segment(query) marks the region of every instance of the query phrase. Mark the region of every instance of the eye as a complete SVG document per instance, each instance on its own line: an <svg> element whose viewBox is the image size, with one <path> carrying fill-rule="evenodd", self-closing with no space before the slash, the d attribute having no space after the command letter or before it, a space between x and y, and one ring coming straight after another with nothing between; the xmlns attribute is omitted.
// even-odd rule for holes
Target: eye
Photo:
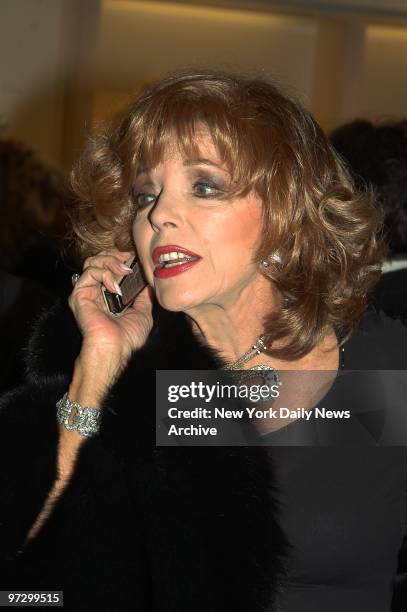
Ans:
<svg viewBox="0 0 407 612"><path fill-rule="evenodd" d="M196 182L193 187L194 193L197 197L206 198L214 197L218 196L221 191L222 191L216 184L208 182Z"/></svg>
<svg viewBox="0 0 407 612"><path fill-rule="evenodd" d="M155 194L140 192L138 193L134 193L134 200L137 205L139 208L143 208L150 205L154 203L157 197Z"/></svg>

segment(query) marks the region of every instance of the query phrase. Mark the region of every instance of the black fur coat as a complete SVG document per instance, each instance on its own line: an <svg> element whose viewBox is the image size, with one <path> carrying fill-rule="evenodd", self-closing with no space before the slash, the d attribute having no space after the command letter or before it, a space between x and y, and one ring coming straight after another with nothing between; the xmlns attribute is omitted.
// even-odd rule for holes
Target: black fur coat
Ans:
<svg viewBox="0 0 407 612"><path fill-rule="evenodd" d="M73 478L37 537L25 546L26 536L41 508L55 478L58 435L55 404L67 389L81 341L79 332L67 305L57 304L37 325L26 354L27 382L2 398L0 406L0 463L1 467L0 540L0 589L64 590L64 611L198 612L211 611L278 612L286 543L277 521L276 505L270 492L273 488L272 466L261 447L155 447L155 369L214 369L222 364L219 356L198 341L184 315L166 312L157 306L154 311L155 325L146 345L136 353L104 401L101 434L87 440L81 449Z"/></svg>

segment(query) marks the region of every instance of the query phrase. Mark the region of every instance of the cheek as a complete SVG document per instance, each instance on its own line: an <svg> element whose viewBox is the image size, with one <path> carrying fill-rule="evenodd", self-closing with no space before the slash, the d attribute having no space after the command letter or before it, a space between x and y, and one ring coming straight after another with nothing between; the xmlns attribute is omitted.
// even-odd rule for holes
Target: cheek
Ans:
<svg viewBox="0 0 407 612"><path fill-rule="evenodd" d="M146 271L150 258L150 242L149 229L147 224L143 223L143 219L133 223L132 233L134 242L139 259Z"/></svg>
<svg viewBox="0 0 407 612"><path fill-rule="evenodd" d="M207 238L207 244L215 247L217 254L221 253L224 264L229 267L233 267L252 262L261 240L262 220L261 205L244 205L232 211L221 219L207 227L205 234Z"/></svg>

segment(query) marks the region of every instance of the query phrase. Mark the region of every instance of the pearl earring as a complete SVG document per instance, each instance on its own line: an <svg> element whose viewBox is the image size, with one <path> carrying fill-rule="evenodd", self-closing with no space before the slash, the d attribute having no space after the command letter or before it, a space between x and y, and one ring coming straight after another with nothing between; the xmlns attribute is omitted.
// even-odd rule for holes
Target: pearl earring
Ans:
<svg viewBox="0 0 407 612"><path fill-rule="evenodd" d="M280 254L278 252L274 252L270 254L267 259L265 259L260 262L262 267L266 268L270 266L270 264L269 260L271 260L277 263L281 263L282 261Z"/></svg>

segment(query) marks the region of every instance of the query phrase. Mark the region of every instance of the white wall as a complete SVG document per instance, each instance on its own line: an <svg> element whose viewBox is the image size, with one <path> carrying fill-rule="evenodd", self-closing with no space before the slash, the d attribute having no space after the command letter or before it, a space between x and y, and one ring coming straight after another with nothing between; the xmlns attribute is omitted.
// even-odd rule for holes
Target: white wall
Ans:
<svg viewBox="0 0 407 612"><path fill-rule="evenodd" d="M284 88L304 101L327 131L360 115L375 118L384 115L407 116L407 27L372 25L368 18L313 16L304 17L165 2L133 0L104 0L97 57L97 88L94 101L94 118L101 119L129 98L129 94L143 82L158 78L170 70L186 66L202 65L262 71L269 75L275 75Z"/></svg>
<svg viewBox="0 0 407 612"><path fill-rule="evenodd" d="M101 25L98 61L98 80L101 89L128 89L136 86L147 78L159 76L170 70L189 65L202 65L241 69L248 71L255 68L276 75L280 81L307 100L311 95L312 75L318 24L316 20L281 16L243 11L154 2L117 1L104 1Z"/></svg>
<svg viewBox="0 0 407 612"><path fill-rule="evenodd" d="M63 6L63 0L2 0L0 8L0 111L1 135L23 140L49 157L58 159L61 135L62 91L59 75L61 56L61 25Z"/></svg>
<svg viewBox="0 0 407 612"><path fill-rule="evenodd" d="M94 86L91 81L92 57L98 32L100 0L0 0L0 136L23 141L45 157L69 166L81 147L86 123L91 123L92 105L88 103L93 94L88 91Z"/></svg>
<svg viewBox="0 0 407 612"><path fill-rule="evenodd" d="M166 2L127 0L0 0L0 135L23 140L45 156L69 166L79 154L85 132L89 129L93 117L102 118L143 81L157 77L174 68L203 64L249 71L253 68L276 75L285 88L298 95L307 103L327 129L354 117L407 116L407 26L390 27L359 19L357 23L338 18L285 16ZM97 50L96 76L97 87L93 95L92 53ZM103 8L100 22L100 4Z"/></svg>
<svg viewBox="0 0 407 612"><path fill-rule="evenodd" d="M407 28L371 26L366 28L365 41L364 80L363 97L361 104L361 114L374 118L383 117L402 117L407 118Z"/></svg>

